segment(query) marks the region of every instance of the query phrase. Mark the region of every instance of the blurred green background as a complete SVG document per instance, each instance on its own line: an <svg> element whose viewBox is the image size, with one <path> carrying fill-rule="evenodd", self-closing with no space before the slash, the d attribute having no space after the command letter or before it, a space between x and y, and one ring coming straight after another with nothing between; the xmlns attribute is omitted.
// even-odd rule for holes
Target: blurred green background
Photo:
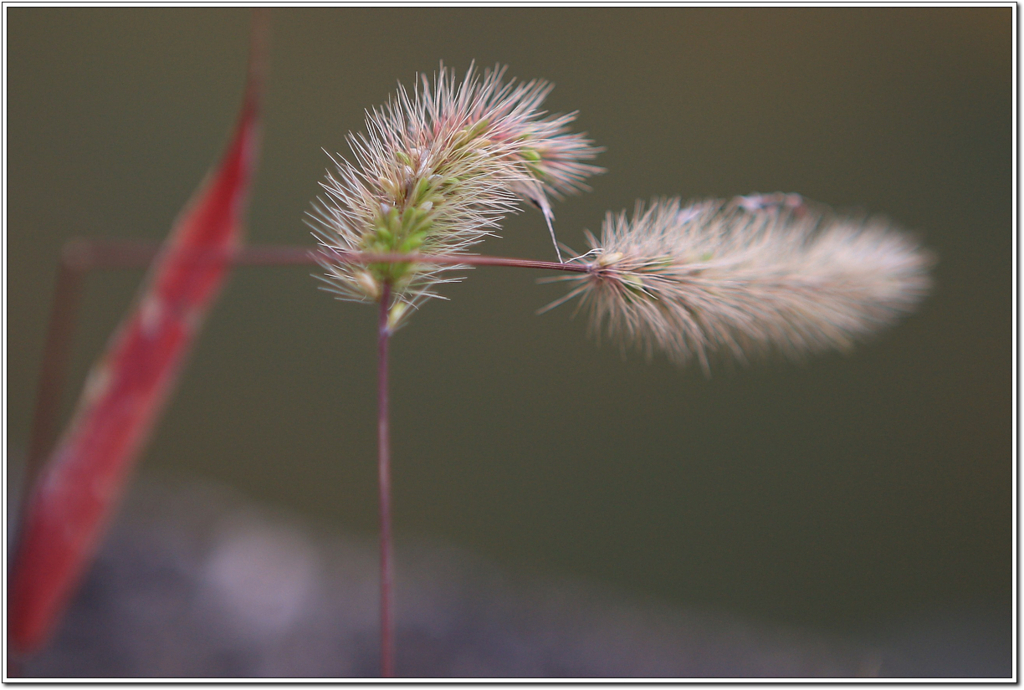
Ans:
<svg viewBox="0 0 1024 690"><path fill-rule="evenodd" d="M251 242L314 245L303 220L332 152L346 152L345 133L363 128L364 109L385 102L396 86L444 62L463 73L470 63L510 65L510 75L554 81L552 112L580 110L578 126L607 148L593 192L556 205L559 239L582 249L584 229L598 230L604 214L657 194L702 197L786 190L836 206L884 213L919 235L939 257L935 292L914 316L850 354L717 370L712 377L593 342L570 306L536 317L535 310L564 293L559 285L536 285L537 273L482 268L446 291L452 302L430 304L395 339L393 349L394 506L397 535L440 536L516 569L584 578L681 606L711 607L759 619L851 632L927 611L1011 604L1012 444L1012 14L1009 8L316 9L274 10L263 158L250 214ZM59 247L72 236L160 239L226 142L241 96L250 15L235 9L7 8L8 453L15 461L25 450ZM255 498L355 533L376 533L374 309L332 301L303 268L238 269L214 311L143 461L143 470L222 481ZM142 270L90 276L81 314L65 420L87 369L130 302ZM539 213L528 210L509 220L487 253L551 259L553 252Z"/></svg>

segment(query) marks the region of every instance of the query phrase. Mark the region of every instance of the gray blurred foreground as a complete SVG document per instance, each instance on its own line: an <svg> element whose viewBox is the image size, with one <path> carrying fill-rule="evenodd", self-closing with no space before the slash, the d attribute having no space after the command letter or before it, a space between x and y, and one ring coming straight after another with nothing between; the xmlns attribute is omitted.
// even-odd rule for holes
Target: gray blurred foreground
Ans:
<svg viewBox="0 0 1024 690"><path fill-rule="evenodd" d="M138 481L52 646L22 667L24 677L373 677L378 671L377 560L376 543L316 533L284 516L251 506L224 489L207 486L170 486ZM923 675L934 641L919 658L800 632L749 624L723 615L686 613L571 582L555 582L503 572L471 555L440 543L400 542L397 549L398 674L419 677L627 677Z"/></svg>

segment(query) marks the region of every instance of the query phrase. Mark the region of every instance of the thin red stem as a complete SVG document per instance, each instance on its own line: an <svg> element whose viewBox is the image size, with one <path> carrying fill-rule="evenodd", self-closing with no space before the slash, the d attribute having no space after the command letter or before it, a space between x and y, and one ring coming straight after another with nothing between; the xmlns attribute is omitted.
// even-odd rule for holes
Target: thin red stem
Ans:
<svg viewBox="0 0 1024 690"><path fill-rule="evenodd" d="M394 637L392 602L392 558L390 484L390 449L389 426L388 371L388 348L391 331L388 321L391 292L390 283L384 283L380 301L378 332L378 449L380 536L380 590L381 644L381 665L383 677L395 677Z"/></svg>
<svg viewBox="0 0 1024 690"><path fill-rule="evenodd" d="M56 434L56 424L83 279L90 270L141 267L148 266L160 251L161 244L145 241L114 239L80 239L70 241L65 245L58 268L58 276L38 388L24 486L30 487L32 476L53 445ZM409 262L444 265L500 266L584 273L591 271L592 265L580 263L562 263L477 255L444 255L372 254L334 251L336 261L358 263L386 263ZM237 266L315 265L317 256L307 248L290 246L242 246L233 251L232 263Z"/></svg>
<svg viewBox="0 0 1024 690"><path fill-rule="evenodd" d="M594 269L589 263L564 263L482 255L466 255L377 254L354 252L344 252L333 250L332 259L344 263L414 263L447 265L497 266L586 273ZM147 266L160 250L160 244L142 241L112 240L78 240L68 243L68 255L82 271L97 268L123 268ZM232 262L237 266L313 265L317 263L316 254L307 248L290 246L243 246L236 249Z"/></svg>
<svg viewBox="0 0 1024 690"><path fill-rule="evenodd" d="M418 263L442 265L502 266L506 267L527 268L582 273L588 273L594 269L589 263L563 263L522 259L476 255L431 255L409 254L373 254L357 252L334 252L333 258L340 262L357 263Z"/></svg>
<svg viewBox="0 0 1024 690"><path fill-rule="evenodd" d="M83 279L91 270L142 267L148 266L160 251L160 243L132 240L79 239L70 241L65 245L58 268L58 275L39 383L25 481L25 487L31 485L31 475L52 447L56 434L55 424L59 408ZM438 265L502 266L586 273L593 269L588 264L551 262L488 256L385 254L381 255L352 252L334 252L337 261L357 263L392 263L413 261ZM243 246L235 249L232 263L237 266L265 266L316 265L316 255L307 248L288 246Z"/></svg>
<svg viewBox="0 0 1024 690"><path fill-rule="evenodd" d="M132 240L102 239L81 239L68 242L64 250L64 262L73 264L78 270L128 268L148 266L160 251L161 245L155 242ZM306 247L264 245L260 246L242 246L232 251L231 263L236 266L267 266L316 265L315 255ZM217 258L217 251L211 251L203 257Z"/></svg>

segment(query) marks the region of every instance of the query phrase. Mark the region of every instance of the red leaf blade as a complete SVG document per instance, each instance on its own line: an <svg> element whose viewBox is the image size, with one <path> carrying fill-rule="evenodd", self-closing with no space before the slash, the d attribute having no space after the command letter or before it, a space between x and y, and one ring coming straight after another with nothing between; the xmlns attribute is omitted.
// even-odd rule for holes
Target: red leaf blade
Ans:
<svg viewBox="0 0 1024 690"><path fill-rule="evenodd" d="M29 654L45 644L80 578L89 565L135 461L167 399L191 345L228 272L231 258L241 239L242 220L258 154L260 121L259 112L263 59L262 18L255 19L246 93L234 134L220 165L208 175L175 223L129 313L90 372L73 418L38 479L24 511L9 591L9 635L14 648Z"/></svg>

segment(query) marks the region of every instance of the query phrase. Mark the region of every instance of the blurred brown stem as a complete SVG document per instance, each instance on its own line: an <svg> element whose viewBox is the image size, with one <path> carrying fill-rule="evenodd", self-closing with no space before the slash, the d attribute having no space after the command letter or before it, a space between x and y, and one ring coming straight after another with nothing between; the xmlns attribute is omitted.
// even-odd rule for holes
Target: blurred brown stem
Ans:
<svg viewBox="0 0 1024 690"><path fill-rule="evenodd" d="M57 420L66 379L76 321L80 304L84 279L90 270L147 267L161 249L159 243L121 240L95 240L75 239L64 245L58 265L55 289L44 348L30 435L29 447L22 484L23 499L33 483L43 461L55 444L57 432ZM233 258L236 266L251 266L314 265L315 260L306 248L281 246L241 247Z"/></svg>

